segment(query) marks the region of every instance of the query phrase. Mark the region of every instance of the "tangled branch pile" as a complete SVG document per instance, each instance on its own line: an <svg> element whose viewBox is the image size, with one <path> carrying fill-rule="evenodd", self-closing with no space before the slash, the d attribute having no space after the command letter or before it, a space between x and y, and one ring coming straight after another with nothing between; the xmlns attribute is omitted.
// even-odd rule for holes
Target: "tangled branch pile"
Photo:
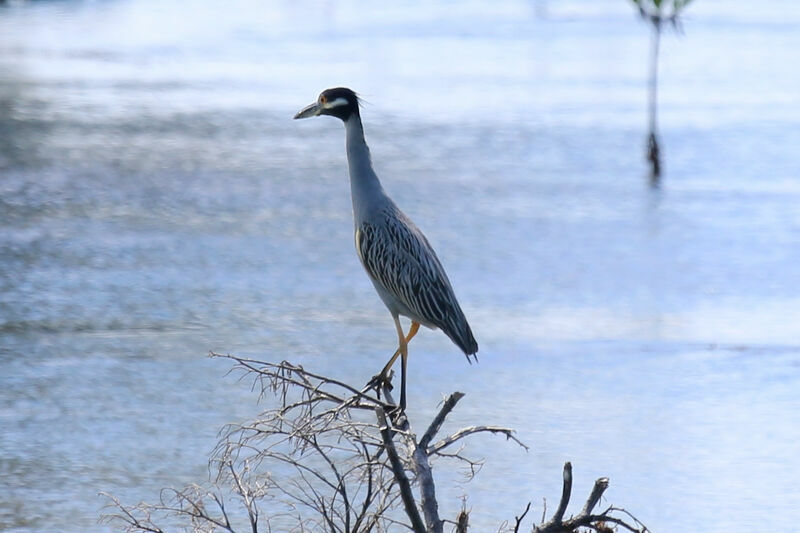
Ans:
<svg viewBox="0 0 800 533"><path fill-rule="evenodd" d="M103 518L130 532L162 532L171 527L196 531L285 531L289 532L322 531L348 533L410 529L416 533L443 532L447 523L457 532L467 532L469 516L465 510L451 520L440 518L430 459L441 457L465 462L474 474L477 463L463 454L463 448L454 445L477 433L498 433L524 447L509 428L493 426L469 426L437 439L445 420L464 394L456 392L448 397L421 437L417 438L404 414L396 408L388 384L381 387L382 396L369 388L359 390L343 382L310 372L289 362L267 363L227 355L211 354L235 361L234 370L253 378L262 395L275 395L279 404L248 423L225 426L211 460L214 481L207 488L195 484L179 490L165 488L158 503L126 506L109 494L114 511ZM533 527L533 531L548 533L575 531L579 526L609 532L608 524L643 533L648 530L624 510L611 507L599 514L591 514L609 482L605 478L599 479L582 512L574 518L563 520L571 489L571 465L565 466L565 489L558 509L550 521ZM516 521L511 531L518 532L528 509ZM634 526L619 518L620 514L633 521Z"/></svg>

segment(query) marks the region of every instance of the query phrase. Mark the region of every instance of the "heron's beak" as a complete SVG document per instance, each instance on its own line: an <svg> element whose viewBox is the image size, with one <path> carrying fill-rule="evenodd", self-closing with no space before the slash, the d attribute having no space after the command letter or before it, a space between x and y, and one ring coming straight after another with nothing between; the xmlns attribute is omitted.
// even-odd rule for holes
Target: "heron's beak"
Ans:
<svg viewBox="0 0 800 533"><path fill-rule="evenodd" d="M299 111L294 117L294 119L302 119L317 116L322 112L322 108L319 104L315 102L307 106Z"/></svg>

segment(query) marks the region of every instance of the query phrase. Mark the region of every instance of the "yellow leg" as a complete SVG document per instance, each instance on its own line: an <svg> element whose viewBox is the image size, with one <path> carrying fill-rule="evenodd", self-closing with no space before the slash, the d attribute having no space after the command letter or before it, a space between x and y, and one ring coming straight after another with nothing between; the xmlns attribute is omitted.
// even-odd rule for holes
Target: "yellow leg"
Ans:
<svg viewBox="0 0 800 533"><path fill-rule="evenodd" d="M412 321L408 335L404 337L401 324L398 317L395 317L395 324L398 332L399 342L399 347L382 370L380 374L383 378L386 378L394 363L401 354L401 348L409 343L412 338L416 335L420 327L419 322Z"/></svg>
<svg viewBox="0 0 800 533"><path fill-rule="evenodd" d="M399 355L402 357L401 376L401 388L400 409L404 412L406 405L406 376L408 353L408 343L416 334L419 329L420 325L417 321L412 321L408 335L404 336L401 324L398 317L395 316L394 318L399 340L399 347L380 373L380 378L382 382L386 381L389 371Z"/></svg>

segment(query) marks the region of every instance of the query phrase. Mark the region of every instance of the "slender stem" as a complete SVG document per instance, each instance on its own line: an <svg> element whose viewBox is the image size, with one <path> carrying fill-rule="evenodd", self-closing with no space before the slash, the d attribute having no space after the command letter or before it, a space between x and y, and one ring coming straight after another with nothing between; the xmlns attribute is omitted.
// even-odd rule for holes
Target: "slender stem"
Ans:
<svg viewBox="0 0 800 533"><path fill-rule="evenodd" d="M650 74L649 77L649 100L648 104L649 128L650 135L655 135L657 127L657 97L658 75L658 61L661 30L661 15L658 13L652 17L653 30L651 36Z"/></svg>
<svg viewBox="0 0 800 533"><path fill-rule="evenodd" d="M649 16L653 26L653 30L651 36L651 52L650 63L648 115L649 117L649 132L647 142L647 160L649 161L651 170L650 177L652 185L657 185L661 174L661 169L660 152L657 131L657 97L658 75L658 61L660 37L663 20L660 5L655 13Z"/></svg>

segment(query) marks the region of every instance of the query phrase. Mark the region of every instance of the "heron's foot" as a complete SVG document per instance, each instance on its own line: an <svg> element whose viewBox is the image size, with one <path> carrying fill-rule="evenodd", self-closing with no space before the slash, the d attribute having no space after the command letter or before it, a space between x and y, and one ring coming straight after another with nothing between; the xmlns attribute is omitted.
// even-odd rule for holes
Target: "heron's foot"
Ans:
<svg viewBox="0 0 800 533"><path fill-rule="evenodd" d="M401 427L405 421L406 417L404 408L398 405L393 405L386 409L386 413L389 418L392 422L395 427Z"/></svg>
<svg viewBox="0 0 800 533"><path fill-rule="evenodd" d="M387 376L380 373L371 378L367 384L366 387L367 390L371 389L375 390L379 399L381 394L382 389L386 388L391 391L393 388L391 382L391 375Z"/></svg>

